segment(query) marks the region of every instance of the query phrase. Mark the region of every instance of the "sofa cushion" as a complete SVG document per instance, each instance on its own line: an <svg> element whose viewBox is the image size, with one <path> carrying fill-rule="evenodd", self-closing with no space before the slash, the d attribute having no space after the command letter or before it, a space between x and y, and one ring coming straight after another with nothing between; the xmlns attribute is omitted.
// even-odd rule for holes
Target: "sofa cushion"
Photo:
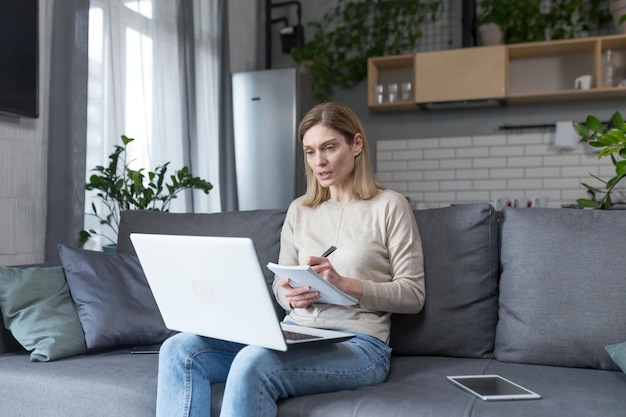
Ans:
<svg viewBox="0 0 626 417"><path fill-rule="evenodd" d="M499 321L497 326L495 355L498 360L513 362L574 367L587 367L618 370L603 346L621 342L626 334L626 304L623 299L626 292L626 258L623 253L626 246L626 211L551 209L539 209L504 209L503 214L501 245L501 264Z"/></svg>
<svg viewBox="0 0 626 417"><path fill-rule="evenodd" d="M434 209L414 211L422 241L424 256L426 298L423 310L417 315L392 315L391 345L395 354L412 355L439 355L474 358L492 358L498 307L497 294L498 264L498 219L492 207L487 203L462 205Z"/></svg>
<svg viewBox="0 0 626 417"><path fill-rule="evenodd" d="M121 213L121 217L118 238L118 253L136 253L129 238L130 233L143 233L243 237L250 237L254 242L261 264L265 265L269 262L277 262L280 244L280 233L285 216L287 210L277 209L215 213L176 213L145 211L125 211ZM274 276L267 268L263 268L267 283L271 286ZM279 317L283 317L286 312L275 302L275 309Z"/></svg>
<svg viewBox="0 0 626 417"><path fill-rule="evenodd" d="M396 356L392 357L389 377L385 383L373 386L365 386L358 389L295 397L279 401L278 417L501 417L623 417L626 409L626 376L617 372L588 369L525 365L499 362L487 359L474 359L443 357L418 357ZM448 382L446 375L484 374L500 374L542 395L542 399L534 401L483 401ZM218 415L223 391L223 384L213 384L211 392L211 415Z"/></svg>
<svg viewBox="0 0 626 417"><path fill-rule="evenodd" d="M137 257L130 254L113 254L72 248L59 244L59 252L71 294L77 306L79 318L85 333L85 341L89 349L102 349L122 345L143 345L160 343L173 332L166 328Z"/></svg>
<svg viewBox="0 0 626 417"><path fill-rule="evenodd" d="M39 417L155 417L158 358L157 354L129 354L129 349L92 353L44 364L28 362L21 353L0 355L0 390L2 397L0 404L0 416Z"/></svg>
<svg viewBox="0 0 626 417"><path fill-rule="evenodd" d="M522 401L482 401L477 399L472 405L471 411L464 415L476 417L613 417L623 416L626 409L626 375L614 371L554 366L536 366L525 364L502 362L494 360L482 370L484 374L499 374L543 396L540 400ZM473 394L463 393L469 397Z"/></svg>
<svg viewBox="0 0 626 417"><path fill-rule="evenodd" d="M42 267L24 268L0 267L0 306L4 323L18 342L30 353L30 361L49 361L81 354L87 351L84 337L75 306L71 298L62 268L58 267Z"/></svg>

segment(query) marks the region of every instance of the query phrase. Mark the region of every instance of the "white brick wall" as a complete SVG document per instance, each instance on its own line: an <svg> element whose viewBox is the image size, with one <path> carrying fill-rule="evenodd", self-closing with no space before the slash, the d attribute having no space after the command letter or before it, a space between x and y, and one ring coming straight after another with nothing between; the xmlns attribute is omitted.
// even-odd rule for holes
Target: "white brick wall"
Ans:
<svg viewBox="0 0 626 417"><path fill-rule="evenodd" d="M598 160L597 154L586 144L578 143L573 151L558 150L554 145L554 132L540 133L502 134L468 137L385 140L377 140L377 166L379 179L388 187L401 193L410 198L414 208L432 208L481 201L493 202L497 197L513 201L516 197L529 201L536 197L548 198L548 207L559 207L563 204L573 204L576 199L589 197L581 182L598 185L597 181L590 176L590 172L607 180L615 173L610 159Z"/></svg>

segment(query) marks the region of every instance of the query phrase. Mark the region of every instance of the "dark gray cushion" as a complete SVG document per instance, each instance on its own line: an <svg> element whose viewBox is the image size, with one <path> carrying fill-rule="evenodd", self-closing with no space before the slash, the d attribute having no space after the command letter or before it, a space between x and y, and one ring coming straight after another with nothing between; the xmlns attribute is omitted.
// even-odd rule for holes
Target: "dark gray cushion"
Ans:
<svg viewBox="0 0 626 417"><path fill-rule="evenodd" d="M59 252L71 294L77 306L79 316L85 335L86 344L89 349L102 349L122 345L143 345L160 343L169 336L172 332L166 328L137 257L130 254L113 254L72 248L59 244Z"/></svg>
<svg viewBox="0 0 626 417"><path fill-rule="evenodd" d="M135 253L129 237L130 233L143 233L193 235L236 237L250 237L254 243L262 266L270 262L277 262L280 245L280 233L287 210L268 209L263 210L215 213L168 213L149 211L125 211L121 213L121 218L118 237L118 253ZM269 286L273 280L274 274L263 266L264 275ZM283 309L275 302L276 313L281 317L285 314Z"/></svg>
<svg viewBox="0 0 626 417"><path fill-rule="evenodd" d="M85 353L87 351L84 336L74 303L71 298L62 268L58 267L40 267L24 268L0 267L0 306L4 323L19 343L30 352L30 361L49 361Z"/></svg>
<svg viewBox="0 0 626 417"><path fill-rule="evenodd" d="M414 211L423 245L426 299L423 310L418 315L392 315L391 345L396 354L411 355L441 355L474 358L492 358L498 307L497 294L498 264L498 219L490 204L470 204L434 209Z"/></svg>
<svg viewBox="0 0 626 417"><path fill-rule="evenodd" d="M605 350L606 345L622 342L626 333L626 303L623 298L626 293L626 258L623 251L626 246L626 211L553 209L504 209L501 240L500 318L497 328L495 356L499 360L513 362L576 367L588 367L614 370L618 369Z"/></svg>

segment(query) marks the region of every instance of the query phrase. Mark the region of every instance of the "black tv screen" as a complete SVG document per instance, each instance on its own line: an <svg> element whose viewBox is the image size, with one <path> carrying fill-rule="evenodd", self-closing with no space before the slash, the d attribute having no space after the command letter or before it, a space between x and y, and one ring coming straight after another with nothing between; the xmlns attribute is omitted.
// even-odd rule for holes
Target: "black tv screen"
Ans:
<svg viewBox="0 0 626 417"><path fill-rule="evenodd" d="M11 115L31 117L38 117L38 0L0 0L0 113Z"/></svg>

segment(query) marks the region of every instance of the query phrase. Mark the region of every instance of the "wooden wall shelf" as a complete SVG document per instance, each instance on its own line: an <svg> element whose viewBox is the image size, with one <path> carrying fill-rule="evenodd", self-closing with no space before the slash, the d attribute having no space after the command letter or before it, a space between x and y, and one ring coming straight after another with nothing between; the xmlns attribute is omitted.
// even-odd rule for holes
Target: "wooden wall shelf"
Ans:
<svg viewBox="0 0 626 417"><path fill-rule="evenodd" d="M468 48L384 57L376 57L368 59L368 106L376 111L392 111L413 110L426 103L496 99L510 104L577 101L603 99L626 98L626 87L617 86L626 76L626 34L552 41ZM385 86L391 83L401 83L412 82L412 95L409 100L389 103L385 91L381 103L374 87L379 84ZM601 68L602 59L607 50L611 49L616 70L613 87L603 87ZM586 74L592 75L591 88L586 90L576 89L576 78Z"/></svg>

